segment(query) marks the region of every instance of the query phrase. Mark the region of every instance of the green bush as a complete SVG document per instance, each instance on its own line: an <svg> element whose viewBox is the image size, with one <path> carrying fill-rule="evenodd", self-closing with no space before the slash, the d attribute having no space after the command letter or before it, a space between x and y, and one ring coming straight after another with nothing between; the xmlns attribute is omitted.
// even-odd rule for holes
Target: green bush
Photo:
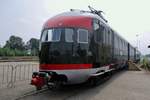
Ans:
<svg viewBox="0 0 150 100"><path fill-rule="evenodd" d="M0 56L36 56L38 55L39 43L39 39L33 38L31 38L25 45L25 43L21 37L16 36L12 35L13 36L10 36L8 40L7 40L5 45L2 47L0 45ZM30 49L30 53L28 52Z"/></svg>
<svg viewBox="0 0 150 100"><path fill-rule="evenodd" d="M0 48L0 56L27 56L27 51L24 50L20 51L22 50L13 49L15 50L8 48Z"/></svg>
<svg viewBox="0 0 150 100"><path fill-rule="evenodd" d="M150 62L147 57L144 57L142 61L142 62L144 69L149 70L150 70Z"/></svg>

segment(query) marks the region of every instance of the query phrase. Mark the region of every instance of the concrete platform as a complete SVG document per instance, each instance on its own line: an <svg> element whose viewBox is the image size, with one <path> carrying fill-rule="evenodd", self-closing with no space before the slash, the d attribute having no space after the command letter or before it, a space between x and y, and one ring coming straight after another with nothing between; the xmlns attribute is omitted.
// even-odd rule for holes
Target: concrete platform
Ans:
<svg viewBox="0 0 150 100"><path fill-rule="evenodd" d="M113 77L111 79L100 85L96 87L88 87L83 85L67 86L62 88L62 89L55 91L46 91L42 93L25 97L20 100L150 100L150 74L143 71L123 71L113 75ZM25 83L15 88L7 89L0 90L0 100L13 100L17 97L29 91L34 91L35 89L34 87L30 86L28 82Z"/></svg>

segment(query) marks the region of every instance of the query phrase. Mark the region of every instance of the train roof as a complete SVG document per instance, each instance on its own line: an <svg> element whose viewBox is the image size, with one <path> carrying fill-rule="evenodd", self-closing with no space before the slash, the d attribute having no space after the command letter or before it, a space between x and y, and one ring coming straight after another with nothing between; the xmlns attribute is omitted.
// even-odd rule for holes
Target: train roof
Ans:
<svg viewBox="0 0 150 100"><path fill-rule="evenodd" d="M106 21L96 14L89 12L77 10L72 10L69 12L65 12L55 16L53 17L62 16L81 16L85 17L94 18L98 19L107 25L108 25Z"/></svg>
<svg viewBox="0 0 150 100"><path fill-rule="evenodd" d="M91 25L92 28L91 23L92 22L88 23L88 18L90 20L94 18L99 20L106 25L109 26L108 24L104 19L97 15L93 13L80 11L76 10L75 11L71 11L62 13L55 16L51 18L47 21L46 22L43 27L44 28L48 27L57 26L55 24L51 25L49 24L53 23L57 23L57 24L61 22L64 23L71 21L74 22L69 25L73 24L77 24L82 27L83 26L84 27L85 26L89 28L90 28ZM76 23L77 20L79 20L83 22L81 23ZM76 21L72 21L75 20L76 20ZM88 24L89 26L87 26Z"/></svg>
<svg viewBox="0 0 150 100"><path fill-rule="evenodd" d="M64 12L66 13L62 13L55 16L47 20L43 27L43 28L47 28L60 27L75 27L88 28L86 29L90 30L92 29L91 22L92 22L91 18L86 16L82 16L78 13L72 12Z"/></svg>

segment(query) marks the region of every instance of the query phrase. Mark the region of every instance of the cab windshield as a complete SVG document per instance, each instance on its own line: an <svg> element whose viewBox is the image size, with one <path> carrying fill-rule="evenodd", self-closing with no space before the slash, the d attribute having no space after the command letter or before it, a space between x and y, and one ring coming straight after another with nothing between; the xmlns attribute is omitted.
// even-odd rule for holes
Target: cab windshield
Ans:
<svg viewBox="0 0 150 100"><path fill-rule="evenodd" d="M61 33L61 29L50 29L48 30L44 30L42 34L41 40L42 42L53 41L60 41Z"/></svg>
<svg viewBox="0 0 150 100"><path fill-rule="evenodd" d="M67 28L55 28L51 29L48 29L43 31L41 38L41 42L57 42L61 41L62 36L64 39L62 39L66 42L71 42L69 43L73 42L84 43L88 43L88 30L84 29L80 29L79 27L79 29Z"/></svg>

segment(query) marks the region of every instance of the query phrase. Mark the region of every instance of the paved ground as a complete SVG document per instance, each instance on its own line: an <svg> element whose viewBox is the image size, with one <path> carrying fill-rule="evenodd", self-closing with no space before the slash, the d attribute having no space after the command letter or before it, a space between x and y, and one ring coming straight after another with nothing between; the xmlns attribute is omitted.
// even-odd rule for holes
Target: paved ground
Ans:
<svg viewBox="0 0 150 100"><path fill-rule="evenodd" d="M119 73L114 75L111 79L100 85L96 87L93 87L93 88L82 85L67 86L62 88L58 91L46 91L42 93L37 94L20 99L23 100L150 100L150 95L149 97L150 91L150 74L146 73L142 71L125 71L123 72L119 72ZM25 93L28 91L30 91L34 90L34 87L31 86L26 83L26 84L18 86L17 88L11 89L6 89L0 90L0 100L14 100L16 97Z"/></svg>
<svg viewBox="0 0 150 100"><path fill-rule="evenodd" d="M38 70L39 64L38 62L0 62L0 89L4 87L10 86L8 87L10 87L12 82L17 82L19 81L31 79L32 73L33 72Z"/></svg>

